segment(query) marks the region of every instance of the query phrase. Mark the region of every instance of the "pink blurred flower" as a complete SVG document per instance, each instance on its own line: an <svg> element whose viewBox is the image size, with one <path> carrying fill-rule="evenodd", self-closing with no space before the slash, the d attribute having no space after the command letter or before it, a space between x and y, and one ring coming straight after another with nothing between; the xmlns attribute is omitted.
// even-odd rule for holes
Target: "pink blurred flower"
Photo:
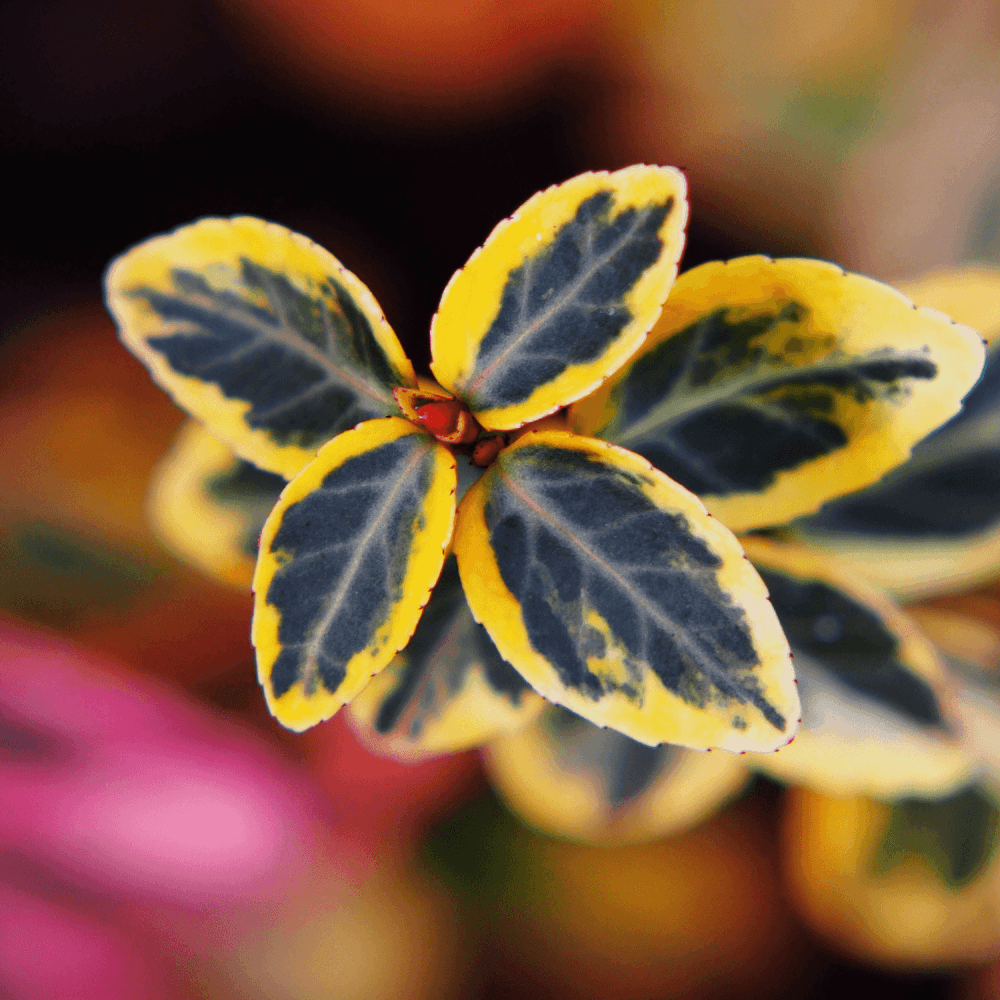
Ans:
<svg viewBox="0 0 1000 1000"><path fill-rule="evenodd" d="M169 956L179 948L198 952L212 936L230 938L257 920L273 920L278 908L320 882L326 892L348 891L368 869L371 853L349 816L334 807L308 773L285 760L271 743L187 702L182 696L50 637L0 622L0 868L0 982L16 997L177 997Z"/></svg>

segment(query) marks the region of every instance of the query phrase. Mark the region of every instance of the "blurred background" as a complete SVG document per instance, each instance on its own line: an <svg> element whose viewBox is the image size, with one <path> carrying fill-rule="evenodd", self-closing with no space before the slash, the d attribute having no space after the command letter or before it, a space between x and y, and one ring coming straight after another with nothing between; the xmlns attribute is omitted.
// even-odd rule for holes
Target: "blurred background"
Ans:
<svg viewBox="0 0 1000 1000"><path fill-rule="evenodd" d="M193 712L219 745L218 774L233 773L226 754L261 754L296 807L278 824L313 876L283 874L269 891L210 904L194 890L163 902L129 878L113 885L91 852L42 855L43 832L2 833L12 861L0 869L21 934L0 932L0 982L17 996L338 997L586 997L841 996L849 990L908 997L994 996L995 972L981 966L892 967L829 942L796 911L783 887L777 835L782 793L762 780L714 821L669 842L614 850L578 848L526 831L486 792L474 754L411 767L369 756L339 720L299 738L277 731L257 691L248 639L250 600L179 565L156 542L144 517L145 483L182 417L118 343L100 302L100 276L109 259L137 241L205 215L257 214L305 233L332 251L371 288L419 371L428 367L428 325L446 281L497 223L534 192L583 171L650 161L686 170L692 209L684 267L748 253L818 256L887 281L969 261L1000 263L1000 3L990 0L471 0L150 0L8 0L0 9L0 126L7 169L0 289L4 305L0 349L0 613L22 677L43 676L57 649L79 690L75 711L38 700L22 719L17 683L0 720L5 742L3 793L36 810L35 781L55 795L48 732L86 756L106 737L72 728L111 685L170 712ZM205 762L195 743L163 739L148 759ZM71 942L91 941L58 983L50 960ZM121 727L145 747L141 714ZM157 983L135 993L138 961ZM131 719L126 705L106 717Z"/></svg>

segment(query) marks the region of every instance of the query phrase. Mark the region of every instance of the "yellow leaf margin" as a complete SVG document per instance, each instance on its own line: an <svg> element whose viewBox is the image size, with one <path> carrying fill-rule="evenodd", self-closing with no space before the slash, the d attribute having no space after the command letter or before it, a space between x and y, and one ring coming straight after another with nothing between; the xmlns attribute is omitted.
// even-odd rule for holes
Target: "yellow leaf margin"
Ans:
<svg viewBox="0 0 1000 1000"><path fill-rule="evenodd" d="M778 472L772 485L762 491L702 497L708 510L736 532L774 525L817 510L824 502L868 485L908 458L914 444L956 414L963 398L978 380L985 361L983 340L974 330L956 323L936 310L917 306L894 288L820 260L750 256L723 262L707 263L683 274L676 281L657 324L631 364L668 339L716 310L788 301L800 302L810 310L812 330L837 337L838 349L848 356L867 356L880 350L924 352L938 365L938 376L928 381L910 379L910 398L901 406L891 401L869 402L848 432L849 444L795 468ZM627 367L570 410L570 427L581 433L596 433L611 423L614 413L614 390L628 371Z"/></svg>
<svg viewBox="0 0 1000 1000"><path fill-rule="evenodd" d="M794 735L800 712L788 645L767 596L766 587L747 560L735 536L706 512L699 499L634 453L602 441L561 431L531 431L519 438L470 489L459 506L454 543L460 574L473 617L486 627L502 656L513 665L544 698L566 707L599 726L609 726L647 745L669 742L697 749L720 748L738 752L770 752L787 743ZM645 491L658 508L683 514L692 533L723 561L715 576L721 591L745 610L747 627L760 662L755 672L763 694L786 719L787 729L779 733L750 707L745 730L733 729L728 709L699 709L671 693L650 670L647 675L643 706L638 707L623 694L612 692L596 702L564 686L547 660L533 648L523 620L520 603L504 584L490 540L484 514L491 484L502 468L504 456L531 445L543 445L581 452L653 483Z"/></svg>
<svg viewBox="0 0 1000 1000"><path fill-rule="evenodd" d="M431 327L432 372L440 385L461 399L481 342L498 313L510 273L549 244L560 227L572 220L582 201L603 191L614 192L614 214L673 198L674 203L658 234L664 245L659 259L648 268L624 298L633 317L596 361L571 366L547 384L538 387L522 404L474 412L479 423L489 430L509 430L541 418L592 391L635 352L654 323L675 278L684 243L684 232L687 220L686 179L677 168L636 165L615 172L589 172L535 194L510 217L497 225L486 241L452 277L444 291Z"/></svg>
<svg viewBox="0 0 1000 1000"><path fill-rule="evenodd" d="M860 740L853 734L842 735L834 729L800 727L794 741L769 756L752 758L751 765L786 783L803 784L829 795L867 795L878 797L943 794L971 778L976 766L958 738L920 733L917 726L903 731L889 718L883 735ZM882 593L826 555L798 545L781 544L750 536L741 539L750 560L762 569L773 569L795 578L825 582L875 613L899 639L898 659L933 689L946 720L959 732L961 728L955 708L957 691L932 644L923 636L915 622Z"/></svg>
<svg viewBox="0 0 1000 1000"><path fill-rule="evenodd" d="M155 381L183 408L198 419L242 457L267 470L292 478L316 453L295 445L278 445L265 430L252 429L244 419L252 404L225 396L217 385L175 372L163 356L147 344L148 338L171 333L156 313L130 292L146 287L173 294L171 272L178 267L196 272L217 290L232 289L238 280L241 257L282 274L303 294L316 294L311 286L332 277L344 286L370 323L376 339L406 385L417 385L413 368L370 290L329 252L302 235L254 217L242 216L230 218L206 218L139 244L111 263L105 278L107 305L119 326L121 339L149 370Z"/></svg>
<svg viewBox="0 0 1000 1000"><path fill-rule="evenodd" d="M333 716L342 705L352 700L393 658L411 637L439 575L451 540L455 517L456 462L452 453L402 417L390 417L363 423L331 440L283 491L261 534L260 553L253 581L255 599L251 638L257 653L258 677L271 712L284 727L300 732ZM270 549L287 509L321 486L326 476L349 459L411 434L421 434L434 449L434 472L423 510L423 520L417 527L400 594L388 622L371 638L379 650L375 656L370 648L355 654L346 666L346 677L334 694L319 686L314 695L307 695L298 681L281 698L274 697L270 682L271 671L282 649L279 639L280 611L265 600L272 581L282 562Z"/></svg>

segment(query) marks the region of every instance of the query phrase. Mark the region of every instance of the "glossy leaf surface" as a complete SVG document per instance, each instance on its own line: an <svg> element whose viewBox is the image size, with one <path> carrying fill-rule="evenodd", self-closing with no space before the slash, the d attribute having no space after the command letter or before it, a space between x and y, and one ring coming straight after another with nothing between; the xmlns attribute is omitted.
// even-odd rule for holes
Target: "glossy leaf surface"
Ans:
<svg viewBox="0 0 1000 1000"><path fill-rule="evenodd" d="M160 463L150 484L148 505L150 518L159 537L178 557L218 580L243 590L250 588L256 563L259 535L286 482L282 477L262 470L236 456L230 448L211 435L198 422L190 421L181 428L170 452Z"/></svg>
<svg viewBox="0 0 1000 1000"><path fill-rule="evenodd" d="M336 438L287 486L264 527L254 581L255 603L252 637L257 650L258 674L273 714L285 726L299 731L327 718L359 692L409 640L443 564L454 521L455 460L448 450L401 417L366 422Z"/></svg>
<svg viewBox="0 0 1000 1000"><path fill-rule="evenodd" d="M609 383L571 409L571 426L582 433L597 434L637 452L703 498L708 509L736 532L775 524L815 510L826 500L866 486L906 459L915 443L954 415L981 372L985 353L979 335L928 309L918 309L894 289L820 261L749 257L699 266L679 277L656 327L638 354Z"/></svg>
<svg viewBox="0 0 1000 1000"><path fill-rule="evenodd" d="M599 441L559 431L528 432L506 450L470 490L459 508L454 551L473 616L485 625L503 657L516 667L540 694L599 725L608 725L645 744L669 742L696 747L769 750L788 742L795 730L799 712L788 649L762 584L730 532L706 514L699 500L634 454Z"/></svg>
<svg viewBox="0 0 1000 1000"><path fill-rule="evenodd" d="M124 342L150 370L155 380L181 405L244 458L268 470L291 478L329 438L361 421L398 412L392 396L393 386L416 386L414 370L368 289L326 250L279 225L248 217L209 218L140 244L114 262L106 275L107 300Z"/></svg>
<svg viewBox="0 0 1000 1000"><path fill-rule="evenodd" d="M937 274L906 288L916 302L942 309L975 327L991 342L982 379L966 397L961 414L914 447L911 459L865 490L826 504L818 513L795 523L794 533L809 544L830 551L900 597L911 599L969 587L1000 573L1000 346L992 339L1000 329L1000 269L977 268Z"/></svg>
<svg viewBox="0 0 1000 1000"><path fill-rule="evenodd" d="M486 750L488 776L511 808L529 824L549 834L587 843L618 844L639 842L677 833L689 828L734 796L751 776L744 757L723 752L698 752L667 744L652 747L633 740L612 729L603 729L562 708L551 708L530 726L493 741Z"/></svg>
<svg viewBox="0 0 1000 1000"><path fill-rule="evenodd" d="M798 546L774 544L749 537L744 540L746 551L767 585L773 606L791 647L802 705L802 723L794 741L771 756L755 758L754 765L786 782L804 784L826 794L898 797L910 794L941 794L973 774L973 761L961 745L953 720L955 692L933 647L898 606L823 555Z"/></svg>
<svg viewBox="0 0 1000 1000"><path fill-rule="evenodd" d="M593 390L637 349L654 323L676 275L687 215L684 175L672 168L636 166L613 173L587 173L535 195L497 228L447 286L432 325L432 371L443 387L466 401L481 424L488 429L511 429L542 417Z"/></svg>
<svg viewBox="0 0 1000 1000"><path fill-rule="evenodd" d="M497 735L526 725L546 704L499 654L484 628L473 620L465 599L454 558L450 556L412 638L402 652L351 702L350 711L364 738L375 750L404 758L417 758L461 751L484 743Z"/></svg>

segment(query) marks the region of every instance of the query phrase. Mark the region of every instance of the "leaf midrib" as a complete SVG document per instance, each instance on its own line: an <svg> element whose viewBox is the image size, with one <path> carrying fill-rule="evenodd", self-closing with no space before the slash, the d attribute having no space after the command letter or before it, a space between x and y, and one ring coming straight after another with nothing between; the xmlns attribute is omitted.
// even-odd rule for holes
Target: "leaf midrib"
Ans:
<svg viewBox="0 0 1000 1000"><path fill-rule="evenodd" d="M596 565L615 580L644 611L686 649L700 665L703 672L721 692L736 686L743 690L734 677L719 667L716 661L699 646L692 642L675 620L666 615L659 609L649 605L642 595L637 593L631 584L581 541L578 535L559 518L549 513L541 506L512 478L504 472L502 465L498 464L498 473L511 491L515 495L541 519L557 530ZM752 695L757 692L748 691L744 703L753 701Z"/></svg>
<svg viewBox="0 0 1000 1000"><path fill-rule="evenodd" d="M811 373L818 375L846 373L859 364L883 359L876 354L854 356L834 363L824 362L762 373L758 371L734 378L721 379L718 383L696 391L680 391L672 393L640 419L619 431L613 431L607 435L607 439L626 446L636 442L652 439L699 412L727 401L745 403L737 397L764 393ZM907 351L892 354L885 360L924 360L929 356L921 352Z"/></svg>
<svg viewBox="0 0 1000 1000"><path fill-rule="evenodd" d="M641 221L641 215L637 213L635 221L628 231L620 237L607 253L579 277L504 348L494 358L465 388L465 393L471 400L494 372L521 343L540 328L570 301L580 291L599 269L609 262L627 239L631 237L639 226ZM523 316L526 306L526 299L531 290L530 278L537 258L530 258L525 262L531 265L526 275L525 288L522 294L519 319ZM593 222L586 229L588 253L593 242ZM501 309L503 294L501 291Z"/></svg>
<svg viewBox="0 0 1000 1000"><path fill-rule="evenodd" d="M339 340L330 318L330 307L322 297L317 300L321 306L324 331L335 357L320 349L291 326L277 296L267 283L265 289L270 309L277 322L277 328L273 327L256 318L251 311L225 304L223 299L210 299L178 291L175 297L235 321L250 331L254 339L249 344L238 347L212 362L212 366L222 362L230 363L267 345L278 345L301 357L307 358L321 368L325 375L325 384L337 384L348 388L381 404L391 404L391 411L396 409L390 393L384 392L363 378L357 368L335 350ZM207 329L186 321L176 326L198 333Z"/></svg>
<svg viewBox="0 0 1000 1000"><path fill-rule="evenodd" d="M318 671L317 657L323 640L340 609L369 546L393 507L395 499L406 485L412 472L425 456L429 447L433 450L433 442L429 438L427 442L418 442L416 449L387 495L379 513L369 521L354 554L341 577L338 586L330 596L323 615L311 631L308 640L304 645L306 658L304 668L307 676Z"/></svg>

